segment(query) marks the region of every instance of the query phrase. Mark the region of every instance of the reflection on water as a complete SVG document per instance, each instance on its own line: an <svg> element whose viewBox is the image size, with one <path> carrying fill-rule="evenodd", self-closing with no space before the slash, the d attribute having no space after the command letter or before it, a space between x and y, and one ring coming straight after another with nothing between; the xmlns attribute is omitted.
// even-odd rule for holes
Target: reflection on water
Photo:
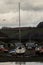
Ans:
<svg viewBox="0 0 43 65"><path fill-rule="evenodd" d="M0 62L0 65L43 65L43 62Z"/></svg>
<svg viewBox="0 0 43 65"><path fill-rule="evenodd" d="M23 62L15 62L15 65L25 65L27 63Z"/></svg>

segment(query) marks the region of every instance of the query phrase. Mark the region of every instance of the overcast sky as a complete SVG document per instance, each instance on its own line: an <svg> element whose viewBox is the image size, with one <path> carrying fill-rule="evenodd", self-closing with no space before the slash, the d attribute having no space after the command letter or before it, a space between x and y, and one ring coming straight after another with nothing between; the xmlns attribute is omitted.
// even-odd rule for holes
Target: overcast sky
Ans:
<svg viewBox="0 0 43 65"><path fill-rule="evenodd" d="M20 7L20 14L21 18L20 16L21 20L21 26L32 26L32 27L37 25L39 22L43 21L43 0L0 0L0 27L4 26L4 27L8 26L6 27L18 27L19 19L19 7L18 2L20 1L21 4L20 5L21 9Z"/></svg>

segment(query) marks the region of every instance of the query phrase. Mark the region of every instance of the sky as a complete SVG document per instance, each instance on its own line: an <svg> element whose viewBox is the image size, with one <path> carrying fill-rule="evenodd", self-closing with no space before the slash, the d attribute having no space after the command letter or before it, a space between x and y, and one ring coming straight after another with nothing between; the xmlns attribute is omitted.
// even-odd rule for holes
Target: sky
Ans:
<svg viewBox="0 0 43 65"><path fill-rule="evenodd" d="M21 25L21 26L26 27L24 26L28 27L32 27L31 26L33 27L38 25L40 21L41 23L43 20L43 0L0 0L0 27L18 27L19 25L19 4L18 4L20 1L20 19L21 23L20 21Z"/></svg>

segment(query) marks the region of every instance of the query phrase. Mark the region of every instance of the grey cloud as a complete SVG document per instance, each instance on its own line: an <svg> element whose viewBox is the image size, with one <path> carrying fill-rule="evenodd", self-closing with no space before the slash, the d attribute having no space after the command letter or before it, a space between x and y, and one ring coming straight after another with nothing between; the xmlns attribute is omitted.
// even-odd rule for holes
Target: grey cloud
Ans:
<svg viewBox="0 0 43 65"><path fill-rule="evenodd" d="M0 0L0 1L4 3L0 4L0 13L4 13L12 11L16 12L17 10L18 12L18 1L20 0ZM27 11L31 10L36 11L43 11L43 5L41 6L34 6L32 1L34 0L30 1L32 0L21 0L21 9L23 10L27 10Z"/></svg>
<svg viewBox="0 0 43 65"><path fill-rule="evenodd" d="M19 8L18 4L19 0L0 0L1 1L0 6L0 13L6 13L11 11L15 12L18 11L18 6ZM36 11L43 11L43 5L41 6L36 5L38 6L34 6L32 1L34 0L30 1L32 0L21 0L21 9L23 10L27 10L27 11L31 10ZM38 2L38 1L37 0L37 2Z"/></svg>
<svg viewBox="0 0 43 65"><path fill-rule="evenodd" d="M28 10L37 11L43 11L43 5L41 6L36 5L38 6L36 6L32 5L32 1L31 3L27 2L26 4L24 1L23 5L21 2L21 9L24 10L30 11Z"/></svg>
<svg viewBox="0 0 43 65"><path fill-rule="evenodd" d="M5 13L11 11L15 11L13 12L18 11L18 3L17 5L16 0L3 0L1 1L4 3L0 4L0 13Z"/></svg>
<svg viewBox="0 0 43 65"><path fill-rule="evenodd" d="M42 5L40 5L40 2L37 1L36 3L35 2L33 3L32 1L34 1L34 0L21 0L20 8L21 7L21 26L30 26L31 25L31 26L35 26L37 24L37 22L42 21L43 20L43 2ZM19 9L19 5L18 5L18 2L19 0L0 0L1 3L0 3L0 26L18 26L18 9ZM3 19L6 19L6 21L3 21ZM38 2L38 4L37 3ZM36 1L36 0L35 1ZM41 0L40 1L41 1ZM42 18L41 18L42 17Z"/></svg>

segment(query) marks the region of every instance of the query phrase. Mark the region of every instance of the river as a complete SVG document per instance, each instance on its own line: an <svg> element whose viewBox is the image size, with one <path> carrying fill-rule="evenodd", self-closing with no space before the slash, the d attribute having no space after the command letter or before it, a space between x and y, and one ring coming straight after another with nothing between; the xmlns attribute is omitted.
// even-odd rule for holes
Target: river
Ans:
<svg viewBox="0 0 43 65"><path fill-rule="evenodd" d="M43 65L43 62L20 62L22 63L18 62L0 62L0 65Z"/></svg>

